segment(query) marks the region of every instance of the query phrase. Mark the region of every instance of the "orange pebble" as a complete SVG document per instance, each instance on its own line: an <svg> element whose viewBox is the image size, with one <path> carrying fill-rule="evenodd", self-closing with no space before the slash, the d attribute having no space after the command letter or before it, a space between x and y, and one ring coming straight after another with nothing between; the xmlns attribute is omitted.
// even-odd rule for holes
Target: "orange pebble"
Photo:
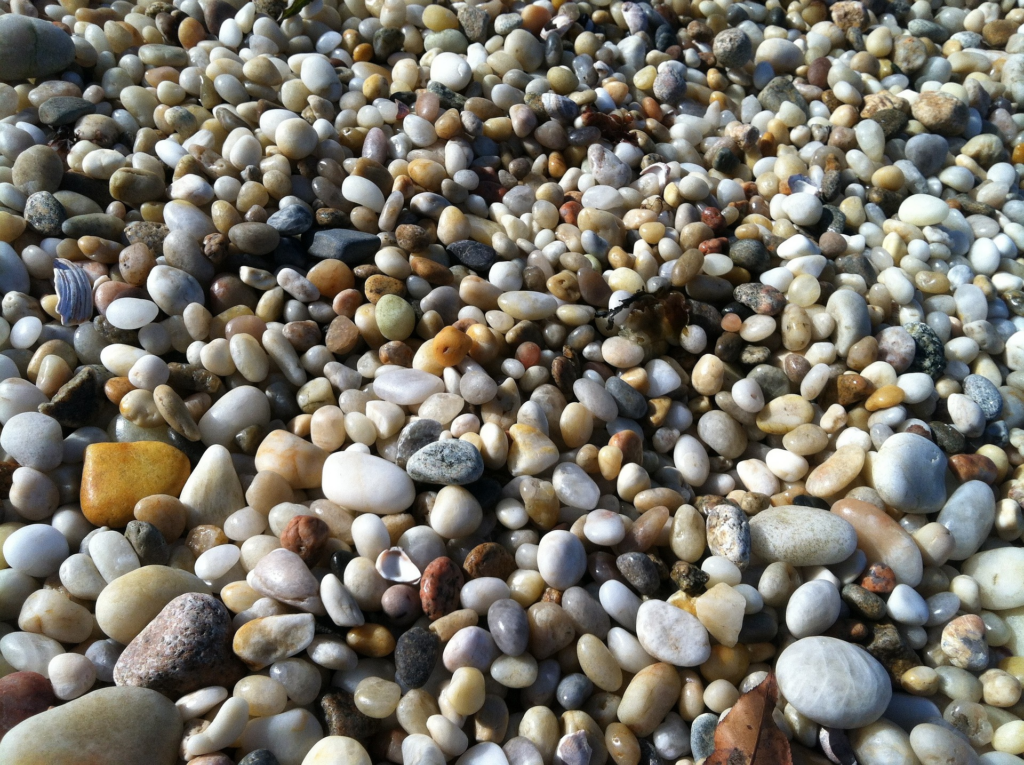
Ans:
<svg viewBox="0 0 1024 765"><path fill-rule="evenodd" d="M738 314L730 313L723 316L720 326L723 330L729 332L738 332L742 325L742 320Z"/></svg>
<svg viewBox="0 0 1024 765"><path fill-rule="evenodd" d="M472 339L458 329L450 326L442 329L433 339L433 347L439 364L446 367L458 365L469 352L472 345Z"/></svg>

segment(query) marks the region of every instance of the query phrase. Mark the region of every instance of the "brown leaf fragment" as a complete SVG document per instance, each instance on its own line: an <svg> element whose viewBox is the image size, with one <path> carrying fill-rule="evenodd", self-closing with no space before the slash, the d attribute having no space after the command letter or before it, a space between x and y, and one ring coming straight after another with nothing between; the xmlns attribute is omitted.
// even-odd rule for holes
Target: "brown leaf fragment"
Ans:
<svg viewBox="0 0 1024 765"><path fill-rule="evenodd" d="M790 745L785 735L776 725L772 716L778 700L778 689L775 674L769 674L761 684L741 696L725 718L716 728L714 739L715 749L707 759L704 765L793 765Z"/></svg>

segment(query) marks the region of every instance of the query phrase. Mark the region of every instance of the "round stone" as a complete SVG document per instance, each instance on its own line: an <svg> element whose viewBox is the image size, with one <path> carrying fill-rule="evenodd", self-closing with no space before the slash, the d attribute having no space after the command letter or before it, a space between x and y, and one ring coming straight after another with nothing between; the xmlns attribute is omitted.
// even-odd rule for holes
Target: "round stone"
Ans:
<svg viewBox="0 0 1024 765"><path fill-rule="evenodd" d="M874 722L880 718L888 705L892 695L890 680L883 666L859 646L833 638L818 636L799 639L783 651L775 664L781 694L802 714L821 725L844 729L859 728Z"/></svg>

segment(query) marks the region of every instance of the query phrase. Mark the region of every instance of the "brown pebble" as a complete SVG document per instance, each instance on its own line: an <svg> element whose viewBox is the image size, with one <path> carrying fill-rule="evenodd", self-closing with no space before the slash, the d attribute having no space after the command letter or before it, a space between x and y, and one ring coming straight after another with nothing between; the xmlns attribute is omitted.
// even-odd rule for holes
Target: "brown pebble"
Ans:
<svg viewBox="0 0 1024 765"><path fill-rule="evenodd" d="M957 454L949 458L949 467L959 481L964 482L972 480L978 480L992 485L998 477L998 470L994 462L989 458L980 454Z"/></svg>
<svg viewBox="0 0 1024 765"><path fill-rule="evenodd" d="M504 580L508 578L517 568L515 560L505 547L500 544L492 542L486 542L477 546L470 551L465 560L463 566L469 578L494 577Z"/></svg>
<svg viewBox="0 0 1024 765"><path fill-rule="evenodd" d="M49 707L57 703L49 680L41 674L30 671L19 671L0 678L0 737L17 725L28 718L46 711Z"/></svg>
<svg viewBox="0 0 1024 765"><path fill-rule="evenodd" d="M322 555L330 533L328 525L322 520L314 516L304 515L296 515L290 520L281 534L280 538L283 547L295 553L307 564L314 564Z"/></svg>
<svg viewBox="0 0 1024 765"><path fill-rule="evenodd" d="M440 557L431 562L424 571L420 584L420 597L422 609L425 615L432 621L452 612L458 608L461 590L464 584L463 575L454 561L447 557Z"/></svg>
<svg viewBox="0 0 1024 765"><path fill-rule="evenodd" d="M897 584L895 574L889 566L880 562L873 562L868 568L860 583L863 588L876 594L887 594L891 593Z"/></svg>

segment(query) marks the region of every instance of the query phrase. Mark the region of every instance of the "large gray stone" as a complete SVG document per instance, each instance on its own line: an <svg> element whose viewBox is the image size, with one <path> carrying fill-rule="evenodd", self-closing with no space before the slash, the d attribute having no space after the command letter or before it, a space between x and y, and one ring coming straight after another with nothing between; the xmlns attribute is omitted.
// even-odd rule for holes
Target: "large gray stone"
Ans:
<svg viewBox="0 0 1024 765"><path fill-rule="evenodd" d="M21 15L7 14L0 16L0 79L10 82L28 78L39 78L58 73L70 66L75 58L75 48L70 36L49 22Z"/></svg>

